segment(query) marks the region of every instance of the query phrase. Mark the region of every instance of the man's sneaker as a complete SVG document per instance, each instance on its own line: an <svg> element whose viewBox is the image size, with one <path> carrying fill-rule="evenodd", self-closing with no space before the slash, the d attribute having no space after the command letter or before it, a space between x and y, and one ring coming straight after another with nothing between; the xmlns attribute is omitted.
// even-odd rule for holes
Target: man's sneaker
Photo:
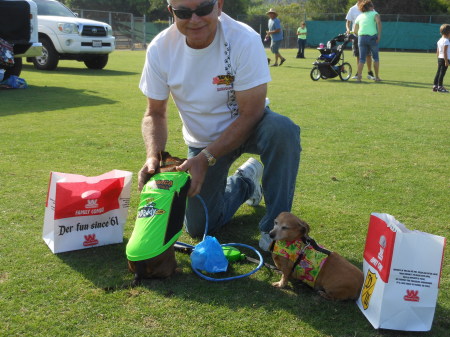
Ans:
<svg viewBox="0 0 450 337"><path fill-rule="evenodd" d="M281 58L280 66L287 60L284 58L282 60Z"/></svg>
<svg viewBox="0 0 450 337"><path fill-rule="evenodd" d="M240 173L242 176L252 180L255 187L254 192L246 202L249 206L257 206L261 202L263 195L262 187L260 182L262 177L263 171L263 166L260 162L253 158L250 158L242 165L237 169L236 173Z"/></svg>
<svg viewBox="0 0 450 337"><path fill-rule="evenodd" d="M437 91L441 93L449 93L449 91L444 87L442 86L438 88Z"/></svg>
<svg viewBox="0 0 450 337"><path fill-rule="evenodd" d="M353 79L358 79L358 74L356 74L356 75L351 78Z"/></svg>
<svg viewBox="0 0 450 337"><path fill-rule="evenodd" d="M438 86L433 86L433 90L432 88L433 92L437 92L438 90Z"/></svg>
<svg viewBox="0 0 450 337"><path fill-rule="evenodd" d="M261 237L259 241L259 247L264 251L269 251L270 247L271 244L273 240L270 238L269 233L265 232L261 232Z"/></svg>

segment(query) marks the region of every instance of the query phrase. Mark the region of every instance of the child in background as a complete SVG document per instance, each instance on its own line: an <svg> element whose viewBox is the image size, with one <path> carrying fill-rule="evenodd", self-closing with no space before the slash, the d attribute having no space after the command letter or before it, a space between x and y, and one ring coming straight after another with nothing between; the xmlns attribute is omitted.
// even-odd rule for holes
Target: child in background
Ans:
<svg viewBox="0 0 450 337"><path fill-rule="evenodd" d="M450 40L449 42L450 34L450 24L443 24L440 28L440 32L442 36L441 38L437 43L438 69L434 81L433 92L450 93L443 85L443 80L449 65L450 53Z"/></svg>

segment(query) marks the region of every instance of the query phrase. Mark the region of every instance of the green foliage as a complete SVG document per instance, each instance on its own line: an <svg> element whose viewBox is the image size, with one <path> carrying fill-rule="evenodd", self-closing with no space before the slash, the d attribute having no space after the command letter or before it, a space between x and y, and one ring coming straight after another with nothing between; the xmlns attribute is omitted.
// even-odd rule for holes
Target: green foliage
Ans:
<svg viewBox="0 0 450 337"><path fill-rule="evenodd" d="M248 10L250 4L250 0L225 0L224 4L223 11L232 17L236 19L239 15L246 14Z"/></svg>
<svg viewBox="0 0 450 337"><path fill-rule="evenodd" d="M288 3L290 4L278 5L272 5L271 8L274 8L277 12L281 21L283 27L286 29L286 27L297 28L300 24L300 22L305 20L304 13L305 13L305 9L302 4L298 3ZM268 10L268 5L261 1L252 2L252 6L249 8L247 17L245 18L245 22L251 22L253 27L257 27L260 23L262 25L264 32L267 28L267 24L268 18L266 14ZM256 21L259 24L255 24Z"/></svg>
<svg viewBox="0 0 450 337"><path fill-rule="evenodd" d="M65 0L65 4L71 8L76 8L96 10L116 11L123 12L130 12L139 16L146 14L149 20L165 19L170 15L167 11L167 0L161 0L99 0L95 1L87 0ZM224 3L224 11L233 17L237 17L240 14L245 14L250 4L250 0L226 0Z"/></svg>
<svg viewBox="0 0 450 337"><path fill-rule="evenodd" d="M376 9L379 13L390 14L430 15L433 14L445 14L450 12L450 0L398 0L394 1L390 0L372 0ZM319 13L346 13L350 7L354 5L358 0L308 0L306 3L306 8L308 12Z"/></svg>
<svg viewBox="0 0 450 337"><path fill-rule="evenodd" d="M448 13L448 8L450 5L450 0L398 0L394 1L388 0L373 0L374 5L376 10L380 13L389 14L400 14L421 15L444 14Z"/></svg>
<svg viewBox="0 0 450 337"><path fill-rule="evenodd" d="M346 10L348 6L348 0L308 0L306 3L306 9L308 12L321 13L341 13L346 12Z"/></svg>
<svg viewBox="0 0 450 337"><path fill-rule="evenodd" d="M146 13L149 9L150 4L155 1L143 0L98 0L94 1L88 0L65 0L64 2L68 7L73 8L82 9L97 10L108 11L123 12L132 13L140 16Z"/></svg>
<svg viewBox="0 0 450 337"><path fill-rule="evenodd" d="M154 0L150 2L150 7L146 13L148 16L148 21L152 21L160 19L166 19L172 15L168 12L167 7L167 1L165 0Z"/></svg>

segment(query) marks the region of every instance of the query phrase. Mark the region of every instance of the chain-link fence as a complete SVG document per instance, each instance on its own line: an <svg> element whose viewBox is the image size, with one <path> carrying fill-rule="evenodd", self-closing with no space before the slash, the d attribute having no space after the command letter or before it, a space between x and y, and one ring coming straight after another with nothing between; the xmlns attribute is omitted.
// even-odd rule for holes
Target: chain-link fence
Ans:
<svg viewBox="0 0 450 337"><path fill-rule="evenodd" d="M440 38L439 27L442 23L450 22L450 15L415 15L393 14L380 14L383 26L382 41L380 47L385 49L400 50L434 50L436 41ZM305 13L291 14L285 17L280 16L283 29L284 39L281 48L297 48L297 29L302 21L307 22L308 34L308 46L317 46L320 42L324 43L346 30L345 21L346 13L326 13L312 14L304 12ZM239 15L237 19L248 24L264 38L268 23L268 18L264 15Z"/></svg>
<svg viewBox="0 0 450 337"><path fill-rule="evenodd" d="M385 49L404 50L434 50L436 41L439 37L439 25L450 21L450 15L417 15L395 14L380 14L383 24L383 37L380 47ZM156 22L147 22L146 17L135 17L132 13L101 11L79 9L74 11L81 17L106 22L112 26L116 42L116 49L143 49L161 31L166 28L172 23L169 17ZM345 21L346 13L303 13L290 13L280 17L283 26L284 38L281 48L297 48L297 28L303 20L307 23L308 31L308 46L315 46L320 42L324 42L345 31ZM262 39L264 39L269 17L265 15L238 15L236 19L247 24L260 34Z"/></svg>
<svg viewBox="0 0 450 337"><path fill-rule="evenodd" d="M74 12L78 13L78 17L105 22L111 25L113 30L113 34L116 38L116 49L144 49L146 46L159 32L168 27L168 23L156 23L146 22L146 17L135 17L132 13L104 11L80 9L75 9Z"/></svg>

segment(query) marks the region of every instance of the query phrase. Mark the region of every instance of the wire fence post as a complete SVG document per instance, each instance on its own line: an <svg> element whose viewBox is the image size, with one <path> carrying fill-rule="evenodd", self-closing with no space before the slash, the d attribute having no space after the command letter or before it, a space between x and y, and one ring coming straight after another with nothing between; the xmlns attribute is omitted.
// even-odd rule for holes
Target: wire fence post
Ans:
<svg viewBox="0 0 450 337"><path fill-rule="evenodd" d="M146 27L147 29L146 20L146 16L144 13L143 20L143 45L146 50L147 46L147 32Z"/></svg>

